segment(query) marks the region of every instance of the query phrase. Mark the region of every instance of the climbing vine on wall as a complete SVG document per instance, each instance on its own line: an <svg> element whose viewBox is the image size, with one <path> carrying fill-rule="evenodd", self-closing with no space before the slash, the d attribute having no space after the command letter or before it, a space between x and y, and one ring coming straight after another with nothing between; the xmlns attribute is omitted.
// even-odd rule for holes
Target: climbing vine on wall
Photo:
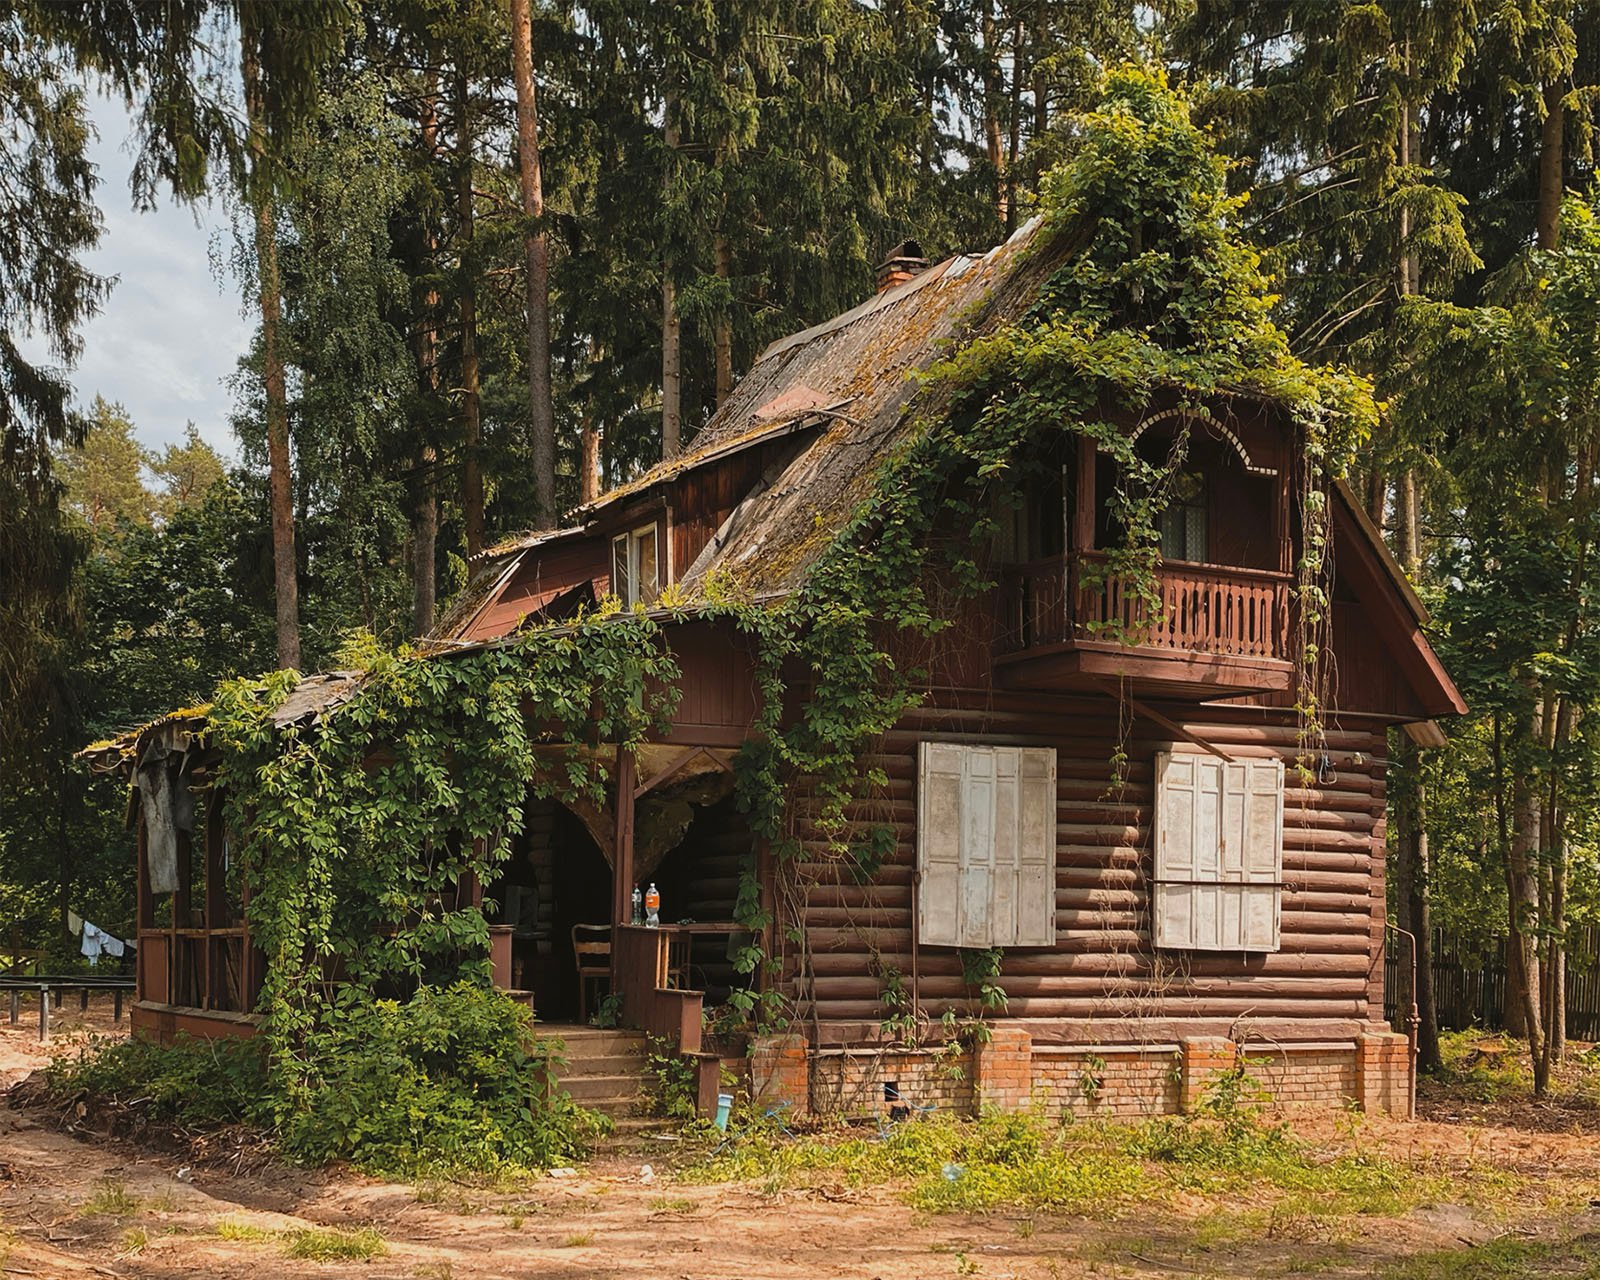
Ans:
<svg viewBox="0 0 1600 1280"><path fill-rule="evenodd" d="M353 1009L418 987L443 989L465 978L487 986L487 924L463 885L490 885L520 830L529 796L603 805L613 745L635 746L668 717L678 672L656 624L642 614L612 611L567 626L544 628L490 648L443 656L377 654L349 702L306 723L278 726L272 716L299 679L289 671L223 685L209 716L209 741L222 752L217 792L225 797L233 866L249 887L252 937L268 956L262 1000L272 1091L281 1119L315 1103L328 1086L330 1048Z"/></svg>
<svg viewBox="0 0 1600 1280"><path fill-rule="evenodd" d="M860 817L888 784L880 770L862 765L874 746L916 701L920 671L905 660L948 628L953 606L991 585L987 555L997 497L1013 493L1053 440L1086 435L1117 464L1119 479L1108 500L1122 542L1109 550L1107 570L1153 607L1160 518L1188 442L1184 427L1166 459L1150 462L1136 447L1129 428L1155 401L1205 414L1229 394L1268 399L1293 418L1305 464L1295 494L1301 522L1297 589L1299 705L1308 742L1320 733L1319 657L1325 610L1327 485L1345 470L1378 418L1369 383L1349 370L1309 367L1294 357L1270 315L1274 300L1256 254L1233 228L1245 199L1226 194L1225 163L1160 72L1127 68L1110 76L1100 108L1072 123L1072 155L1042 182L1035 253L1066 238L1072 248L1022 319L975 333L923 376L907 443L884 465L873 492L795 593L770 609L739 605L733 584L714 584L712 604L760 636L764 658L763 718L740 763L740 795L799 897L805 889L798 865L825 856L852 871L879 866L894 833ZM741 891L741 920L766 924L751 866ZM805 697L785 701L783 672L802 671ZM810 847L802 849L794 820L803 796ZM795 933L800 975L805 975L804 935ZM753 951L743 962L752 970L763 958Z"/></svg>

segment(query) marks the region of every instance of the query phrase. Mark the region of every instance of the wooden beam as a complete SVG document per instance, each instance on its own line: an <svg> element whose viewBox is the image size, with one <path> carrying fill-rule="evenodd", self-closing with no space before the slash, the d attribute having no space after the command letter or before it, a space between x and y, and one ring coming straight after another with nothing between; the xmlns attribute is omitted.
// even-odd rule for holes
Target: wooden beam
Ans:
<svg viewBox="0 0 1600 1280"><path fill-rule="evenodd" d="M615 771L616 800L613 869L613 901L612 922L614 928L631 921L631 893L634 871L634 794L636 768L633 753L626 747L618 745ZM616 982L617 948L612 945L613 990Z"/></svg>
<svg viewBox="0 0 1600 1280"><path fill-rule="evenodd" d="M687 748L677 756L662 770L643 783L634 788L633 795L635 800L666 782L702 755L723 771L731 773L732 767L705 747L695 746Z"/></svg>
<svg viewBox="0 0 1600 1280"><path fill-rule="evenodd" d="M1095 442L1086 434L1079 434L1078 441L1076 490L1074 500L1073 537L1072 550L1085 551L1093 549L1096 514L1096 476L1097 454Z"/></svg>
<svg viewBox="0 0 1600 1280"><path fill-rule="evenodd" d="M1134 698L1128 696L1117 686L1109 681L1098 681L1108 694L1123 702L1137 714L1159 725L1178 738L1202 749L1224 761L1232 761L1233 758L1213 744L1187 730L1166 716Z"/></svg>

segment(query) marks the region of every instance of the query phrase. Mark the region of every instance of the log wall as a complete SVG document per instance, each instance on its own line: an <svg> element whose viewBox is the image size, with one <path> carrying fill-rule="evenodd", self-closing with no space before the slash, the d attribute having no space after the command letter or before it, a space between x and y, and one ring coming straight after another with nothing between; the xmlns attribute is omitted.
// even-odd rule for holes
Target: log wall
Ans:
<svg viewBox="0 0 1600 1280"><path fill-rule="evenodd" d="M1320 782L1303 783L1293 765L1299 750L1296 725L1282 713L1252 708L1163 706L1160 711L1231 756L1279 756L1288 764L1281 949L1271 954L1155 953L1151 947L1148 886L1152 852L1153 758L1174 736L1159 725L1136 717L1126 726L1127 776L1114 788L1110 762L1118 749L1122 711L1112 698L944 692L900 723L865 764L884 770L888 789L860 806L857 820L891 822L899 835L892 859L865 885L833 863L807 827L812 810L803 806L798 816L805 852L791 870L800 887L785 894L789 917L802 916L809 947L786 946L783 972L788 994L836 1041L871 1039L887 1013L882 1003L885 972L895 968L929 1016L973 1008L957 951L914 945L916 746L922 738L1055 747L1058 757L1056 912L1058 943L1053 949L1007 949L1000 974L1012 1017L1029 1020L1036 1040L1115 1041L1135 1022L1141 1035L1225 1032L1241 1016L1299 1039L1353 1034L1382 1018L1385 735L1376 724L1348 724L1328 732L1329 766Z"/></svg>

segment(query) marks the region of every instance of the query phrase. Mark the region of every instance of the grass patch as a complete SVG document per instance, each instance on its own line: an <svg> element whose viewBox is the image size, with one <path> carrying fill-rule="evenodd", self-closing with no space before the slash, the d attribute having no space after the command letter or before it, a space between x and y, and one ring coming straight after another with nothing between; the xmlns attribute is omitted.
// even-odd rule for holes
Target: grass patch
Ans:
<svg viewBox="0 0 1600 1280"><path fill-rule="evenodd" d="M145 1229L135 1227L124 1232L119 1243L121 1256L134 1256L142 1252L147 1246L149 1242L149 1236Z"/></svg>
<svg viewBox="0 0 1600 1280"><path fill-rule="evenodd" d="M318 1261L368 1260L387 1254L387 1244L377 1231L369 1227L352 1231L305 1229L289 1232L286 1237L286 1255L291 1258Z"/></svg>
<svg viewBox="0 0 1600 1280"><path fill-rule="evenodd" d="M909 1204L927 1212L978 1212L1000 1207L1108 1212L1168 1196L1175 1191L1248 1197L1261 1215L1260 1229L1294 1239L1327 1234L1333 1220L1354 1215L1394 1215L1445 1192L1442 1177L1361 1147L1357 1129L1331 1153L1295 1139L1285 1125L1268 1123L1236 1085L1228 1085L1193 1114L1134 1123L1050 1121L1038 1114L986 1114L974 1121L939 1117L902 1124L885 1136L843 1137L836 1133L789 1140L765 1130L751 1132L687 1170L684 1176L695 1181L762 1181L770 1191L821 1179L858 1186L901 1183ZM1274 1192L1278 1210L1260 1200L1264 1191Z"/></svg>
<svg viewBox="0 0 1600 1280"><path fill-rule="evenodd" d="M240 1242L259 1243L268 1241L275 1238L275 1233L264 1228L251 1224L226 1221L217 1224L214 1233L220 1239Z"/></svg>
<svg viewBox="0 0 1600 1280"><path fill-rule="evenodd" d="M1600 1280L1600 1237L1589 1236L1563 1244L1509 1239L1496 1240L1480 1246L1436 1251L1417 1255L1382 1272L1383 1280L1528 1280L1568 1276L1574 1280Z"/></svg>
<svg viewBox="0 0 1600 1280"><path fill-rule="evenodd" d="M658 1197L651 1200L647 1206L653 1211L668 1212L693 1212L696 1207L696 1202L692 1199L685 1197Z"/></svg>
<svg viewBox="0 0 1600 1280"><path fill-rule="evenodd" d="M577 1248L589 1246L594 1242L594 1232L582 1232L570 1235L563 1241L561 1247L566 1248Z"/></svg>
<svg viewBox="0 0 1600 1280"><path fill-rule="evenodd" d="M119 1180L104 1177L96 1185L95 1193L79 1209L83 1216L129 1217L140 1208L140 1201L128 1192L126 1188Z"/></svg>

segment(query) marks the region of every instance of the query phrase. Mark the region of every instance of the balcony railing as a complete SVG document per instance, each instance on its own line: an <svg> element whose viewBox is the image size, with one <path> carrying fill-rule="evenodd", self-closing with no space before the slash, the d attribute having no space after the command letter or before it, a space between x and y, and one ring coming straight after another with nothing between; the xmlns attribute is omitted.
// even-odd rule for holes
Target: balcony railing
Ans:
<svg viewBox="0 0 1600 1280"><path fill-rule="evenodd" d="M1108 557L1101 552L1081 552L1011 566L1002 576L1000 649L1011 652L1090 641L1258 660L1283 660L1288 654L1288 609L1292 577L1285 573L1170 561L1157 562L1154 587L1160 610L1152 612L1129 578L1107 574Z"/></svg>

